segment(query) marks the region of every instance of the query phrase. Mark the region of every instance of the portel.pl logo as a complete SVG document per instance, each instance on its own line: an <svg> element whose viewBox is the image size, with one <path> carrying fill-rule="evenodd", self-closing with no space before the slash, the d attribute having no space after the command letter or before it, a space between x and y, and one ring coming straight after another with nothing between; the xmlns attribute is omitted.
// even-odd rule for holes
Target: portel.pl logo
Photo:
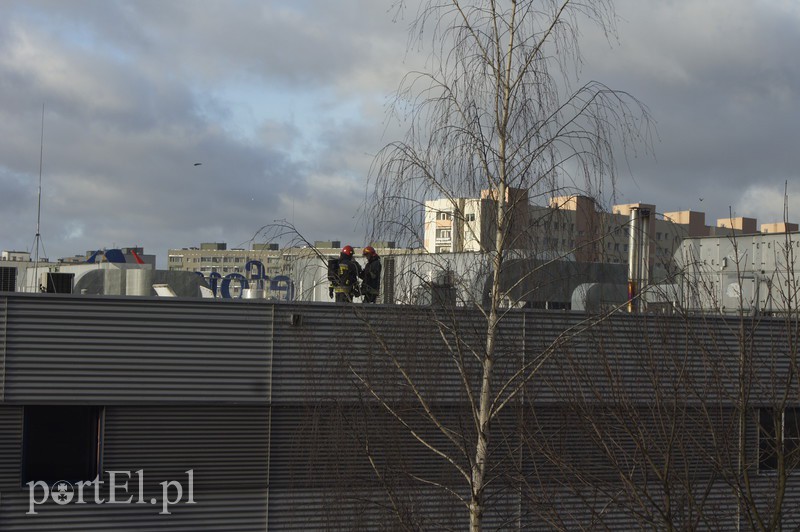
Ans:
<svg viewBox="0 0 800 532"><path fill-rule="evenodd" d="M91 481L81 481L74 484L63 480L55 482L51 485L42 481L32 481L27 483L29 494L29 509L26 515L37 515L36 507L51 501L58 505L77 504L148 504L161 506L160 515L170 515L169 507L176 504L195 504L193 486L193 469L186 471L186 490L180 481L172 480L160 482L161 488L161 497L144 498L144 471L106 471L108 478L107 487L108 499L101 498L101 489L106 482L97 477ZM132 489L137 487L138 482L137 499L133 494L129 495L129 484ZM133 474L138 477L131 482ZM188 497L183 500L184 492Z"/></svg>

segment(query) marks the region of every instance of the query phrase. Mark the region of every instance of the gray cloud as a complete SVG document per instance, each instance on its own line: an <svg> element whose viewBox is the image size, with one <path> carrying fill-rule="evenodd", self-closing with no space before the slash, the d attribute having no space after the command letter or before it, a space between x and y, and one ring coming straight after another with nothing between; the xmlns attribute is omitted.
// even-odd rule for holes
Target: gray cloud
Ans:
<svg viewBox="0 0 800 532"><path fill-rule="evenodd" d="M640 157L632 162L632 174L622 179L619 191L625 201L655 201L661 210L705 209L708 221L727 216L729 207L742 215L756 215L763 222L780 220L782 202L771 207L762 201L757 209L749 206L753 184L783 193L783 181L797 179L800 161L793 137L800 114L800 67L791 57L800 44L800 11L791 3L772 2L759 4L743 1L694 2L687 0L668 2L640 2L628 0L618 3L618 13L625 18L619 25L619 42L610 49L595 35L587 57L586 74L607 81L615 87L630 91L650 106L659 132L654 158Z"/></svg>
<svg viewBox="0 0 800 532"><path fill-rule="evenodd" d="M288 49L276 50L264 37L291 42L287 34L302 26L301 13L284 10L272 16L258 3L242 3L243 11L222 12L223 3L125 4L88 2L68 6L57 2L18 7L0 32L4 60L0 60L0 118L0 133L10 140L0 151L8 175L24 176L14 181L16 196L33 189L34 197L14 202L10 185L4 197L4 216L19 221L21 204L35 211L35 180L38 170L40 103L46 101L43 235L50 256L63 256L102 246L144 244L148 251L163 254L167 247L178 247L210 240L247 240L260 225L304 209L309 232L332 227L318 216L342 188L357 188L348 178L331 194L317 194L308 187L321 187L350 169L328 167L323 174L313 172L313 164L293 157L308 141L292 122L256 120L259 136L254 140L228 130L214 119L233 121L234 110L223 95L225 84L256 76L289 88L294 83L331 83L330 76L346 76L345 66L359 63L323 41L337 41L335 35L321 33L322 19L294 36L297 42L329 52L330 57ZM34 230L16 222L2 246L9 248L26 248ZM74 31L51 22L60 18L81 20ZM348 193L344 212L355 211L361 198ZM352 220L334 225L353 231ZM326 151L324 143L314 150Z"/></svg>

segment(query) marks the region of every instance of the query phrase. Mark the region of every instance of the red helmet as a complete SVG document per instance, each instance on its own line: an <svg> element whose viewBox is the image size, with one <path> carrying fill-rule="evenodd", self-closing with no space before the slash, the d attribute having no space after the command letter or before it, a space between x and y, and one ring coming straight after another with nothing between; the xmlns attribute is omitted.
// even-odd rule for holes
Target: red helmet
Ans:
<svg viewBox="0 0 800 532"><path fill-rule="evenodd" d="M372 246L367 246L363 248L362 255L365 256L372 256L377 254L375 250Z"/></svg>
<svg viewBox="0 0 800 532"><path fill-rule="evenodd" d="M342 248L341 253L346 255L350 257L352 257L354 253L354 250L352 246L348 245L347 245Z"/></svg>

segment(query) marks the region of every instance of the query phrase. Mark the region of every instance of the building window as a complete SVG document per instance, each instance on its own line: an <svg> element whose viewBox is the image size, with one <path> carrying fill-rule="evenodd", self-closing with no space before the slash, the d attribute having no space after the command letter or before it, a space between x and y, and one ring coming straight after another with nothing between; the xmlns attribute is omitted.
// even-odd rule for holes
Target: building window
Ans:
<svg viewBox="0 0 800 532"><path fill-rule="evenodd" d="M452 214L451 212L447 212L441 211L442 212L437 212L436 219L439 220L451 220L452 218Z"/></svg>
<svg viewBox="0 0 800 532"><path fill-rule="evenodd" d="M447 253L451 252L451 248L448 246L437 246L435 249L435 253Z"/></svg>
<svg viewBox="0 0 800 532"><path fill-rule="evenodd" d="M475 220L475 214L473 213L468 213L465 218L467 222L474 222Z"/></svg>
<svg viewBox="0 0 800 532"><path fill-rule="evenodd" d="M11 292L15 291L16 287L17 267L0 267L0 291L4 291Z"/></svg>
<svg viewBox="0 0 800 532"><path fill-rule="evenodd" d="M59 480L71 482L94 480L100 470L100 438L102 434L102 406L61 406L37 405L24 407L22 474L22 484L32 481L42 481L51 484Z"/></svg>
<svg viewBox="0 0 800 532"><path fill-rule="evenodd" d="M800 464L800 407L786 408L782 413L772 408L759 408L759 471L776 471L778 467L778 460L780 453L783 453L786 470L793 470Z"/></svg>
<svg viewBox="0 0 800 532"><path fill-rule="evenodd" d="M451 229L437 229L436 232L436 238L439 239L450 239L451 237Z"/></svg>

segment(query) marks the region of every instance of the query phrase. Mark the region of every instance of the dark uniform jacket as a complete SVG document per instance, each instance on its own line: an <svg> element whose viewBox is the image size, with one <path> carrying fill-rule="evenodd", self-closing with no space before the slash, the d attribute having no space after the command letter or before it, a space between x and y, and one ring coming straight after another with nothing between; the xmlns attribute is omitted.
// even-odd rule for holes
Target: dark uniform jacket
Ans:
<svg viewBox="0 0 800 532"><path fill-rule="evenodd" d="M358 263L345 254L341 254L338 266L338 275L333 285L333 290L336 294L336 301L353 300L354 292L358 290L358 278L360 269Z"/></svg>
<svg viewBox="0 0 800 532"><path fill-rule="evenodd" d="M363 279L362 288L362 292L365 297L365 302L374 302L379 292L380 285L381 267L380 258L376 255L371 255L359 276Z"/></svg>

